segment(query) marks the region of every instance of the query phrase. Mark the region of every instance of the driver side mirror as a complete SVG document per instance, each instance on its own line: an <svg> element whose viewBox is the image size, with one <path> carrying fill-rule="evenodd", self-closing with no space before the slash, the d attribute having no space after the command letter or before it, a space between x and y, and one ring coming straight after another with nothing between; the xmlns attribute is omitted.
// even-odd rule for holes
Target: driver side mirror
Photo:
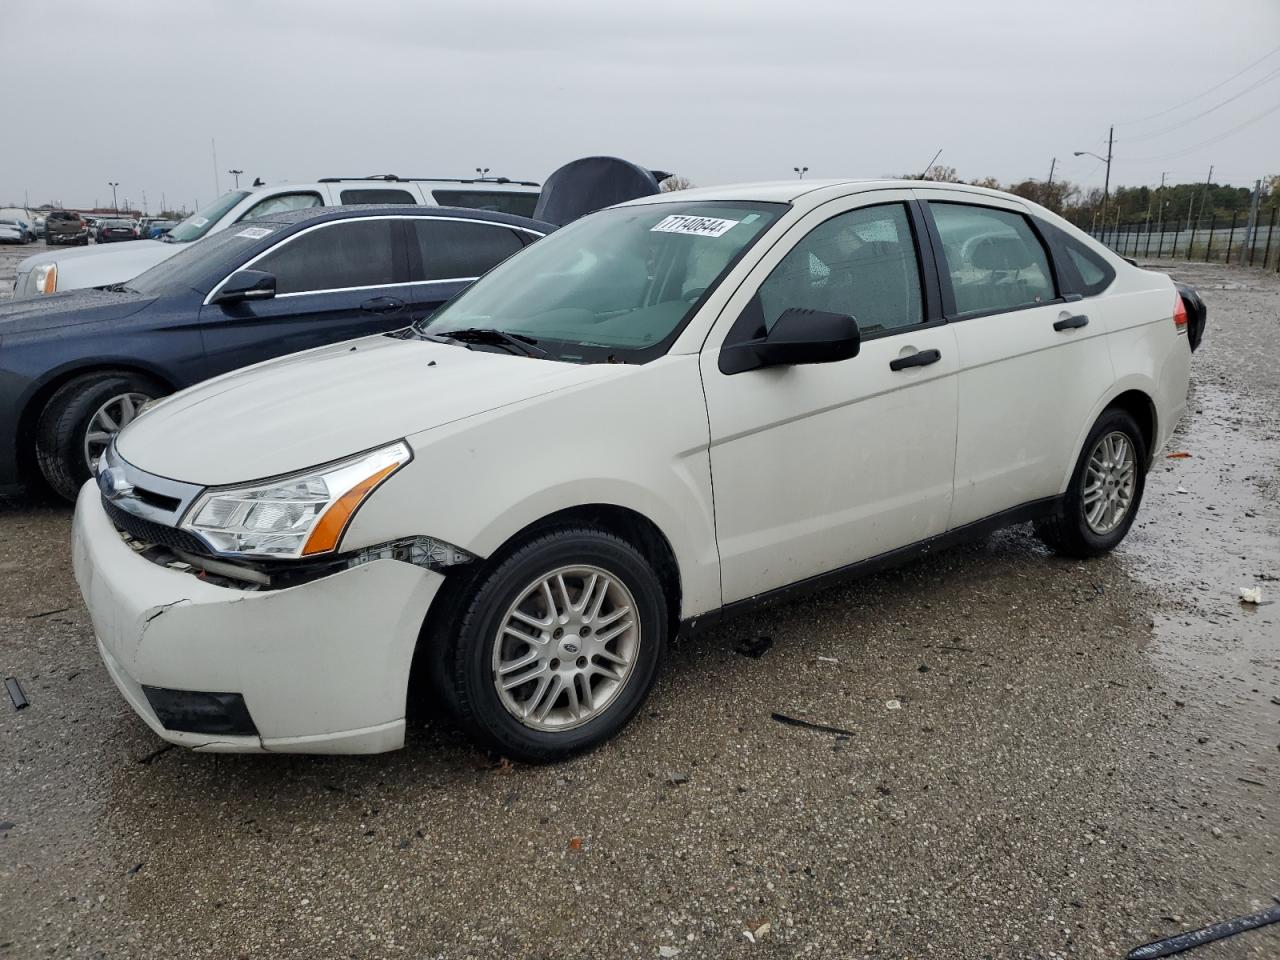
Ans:
<svg viewBox="0 0 1280 960"><path fill-rule="evenodd" d="M241 270L231 275L213 299L213 303L227 305L249 301L273 299L276 295L276 279L274 275L265 272L253 270Z"/></svg>
<svg viewBox="0 0 1280 960"><path fill-rule="evenodd" d="M718 368L727 375L773 366L837 362L857 356L860 349L860 332L856 321L852 316L802 308L790 308L783 312L765 336L731 345L722 349Z"/></svg>

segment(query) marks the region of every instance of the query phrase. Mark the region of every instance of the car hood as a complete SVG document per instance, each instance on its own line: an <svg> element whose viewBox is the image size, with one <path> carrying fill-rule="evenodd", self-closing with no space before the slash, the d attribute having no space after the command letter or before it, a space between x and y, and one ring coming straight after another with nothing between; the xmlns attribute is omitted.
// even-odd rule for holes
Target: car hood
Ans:
<svg viewBox="0 0 1280 960"><path fill-rule="evenodd" d="M56 263L58 268L57 287L60 292L126 282L186 248L187 244L162 242L153 240L138 241L117 245L88 247L64 251L50 251L28 258L18 265L17 274L24 274L44 263Z"/></svg>
<svg viewBox="0 0 1280 960"><path fill-rule="evenodd" d="M118 321L134 314L155 300L155 296L136 293L121 293L88 289L19 300L0 301L0 342L11 335L43 332L66 327L77 327L85 324Z"/></svg>
<svg viewBox="0 0 1280 960"><path fill-rule="evenodd" d="M224 485L252 481L310 468L474 415L626 371L624 365L578 364L535 359L395 336L375 336L312 350L249 367L187 389L151 408L118 435L117 450L126 461L151 474L200 485Z"/></svg>

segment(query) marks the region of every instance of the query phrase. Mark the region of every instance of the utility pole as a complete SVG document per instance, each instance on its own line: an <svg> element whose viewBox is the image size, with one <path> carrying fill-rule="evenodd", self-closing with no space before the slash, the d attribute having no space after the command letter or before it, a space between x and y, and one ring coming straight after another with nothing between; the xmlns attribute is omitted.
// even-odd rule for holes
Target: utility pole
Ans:
<svg viewBox="0 0 1280 960"><path fill-rule="evenodd" d="M1053 157L1051 163L1051 167L1047 181L1046 186L1050 188L1052 187L1053 180L1056 163L1056 157Z"/></svg>
<svg viewBox="0 0 1280 960"><path fill-rule="evenodd" d="M112 189L113 193L113 207L116 213L119 214L119 208L117 198L117 187L119 186L119 182L109 181L108 184Z"/></svg>
<svg viewBox="0 0 1280 960"><path fill-rule="evenodd" d="M1104 184L1103 213L1103 219L1105 223L1109 194L1109 183L1112 158L1112 152L1114 128L1112 125L1109 129L1108 144L1108 151L1106 161L1106 170Z"/></svg>
<svg viewBox="0 0 1280 960"><path fill-rule="evenodd" d="M235 177L235 189L238 189L238 178L244 171L240 169L232 169L227 172Z"/></svg>
<svg viewBox="0 0 1280 960"><path fill-rule="evenodd" d="M803 179L804 174L810 169L806 166L801 167L797 166L792 169L798 174L798 179Z"/></svg>
<svg viewBox="0 0 1280 960"><path fill-rule="evenodd" d="M1255 180L1255 187L1252 198L1248 226L1246 230L1246 236L1249 247L1251 250L1256 241L1256 232L1259 206L1261 191L1261 179Z"/></svg>
<svg viewBox="0 0 1280 960"><path fill-rule="evenodd" d="M143 214L146 215L149 213L145 190L142 191L143 205Z"/></svg>
<svg viewBox="0 0 1280 960"><path fill-rule="evenodd" d="M1213 165L1211 165L1205 183L1204 190L1202 194L1201 202L1198 214L1198 218L1203 216L1204 203L1207 198L1207 192L1212 179ZM1188 223L1188 230L1191 225L1190 218L1190 214L1189 212ZM1194 194L1192 194L1192 199L1194 202Z"/></svg>

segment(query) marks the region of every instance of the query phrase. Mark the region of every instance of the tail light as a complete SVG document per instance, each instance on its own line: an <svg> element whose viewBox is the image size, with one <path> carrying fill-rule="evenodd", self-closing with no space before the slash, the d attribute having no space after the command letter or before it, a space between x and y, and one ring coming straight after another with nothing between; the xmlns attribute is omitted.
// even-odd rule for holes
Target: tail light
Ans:
<svg viewBox="0 0 1280 960"><path fill-rule="evenodd" d="M1188 315L1185 304L1180 294L1175 294L1175 307L1173 317L1173 321L1176 329L1179 334L1186 334L1188 331Z"/></svg>

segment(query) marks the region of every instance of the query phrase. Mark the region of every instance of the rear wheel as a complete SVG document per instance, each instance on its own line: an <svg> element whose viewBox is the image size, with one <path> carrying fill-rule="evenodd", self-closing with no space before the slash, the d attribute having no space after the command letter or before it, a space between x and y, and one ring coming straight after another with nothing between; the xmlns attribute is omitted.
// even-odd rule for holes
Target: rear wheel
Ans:
<svg viewBox="0 0 1280 960"><path fill-rule="evenodd" d="M1132 415L1114 407L1104 412L1087 437L1067 491L1057 513L1036 524L1037 535L1056 552L1069 556L1084 558L1098 556L1111 550L1123 540L1134 520L1142 498L1148 454L1145 440Z"/></svg>
<svg viewBox="0 0 1280 960"><path fill-rule="evenodd" d="M548 762L599 744L617 732L644 702L652 686L667 639L667 606L659 579L645 558L628 543L604 531L584 528L552 532L522 546L477 583L462 618L445 642L446 695L455 717L476 739L507 757L528 762Z"/></svg>
<svg viewBox="0 0 1280 960"><path fill-rule="evenodd" d="M145 403L167 393L160 385L150 379L126 371L102 371L77 377L65 384L52 395L38 421L36 435L36 456L41 472L54 491L68 500L74 500L80 488L91 476L96 462L119 431L135 418Z"/></svg>

